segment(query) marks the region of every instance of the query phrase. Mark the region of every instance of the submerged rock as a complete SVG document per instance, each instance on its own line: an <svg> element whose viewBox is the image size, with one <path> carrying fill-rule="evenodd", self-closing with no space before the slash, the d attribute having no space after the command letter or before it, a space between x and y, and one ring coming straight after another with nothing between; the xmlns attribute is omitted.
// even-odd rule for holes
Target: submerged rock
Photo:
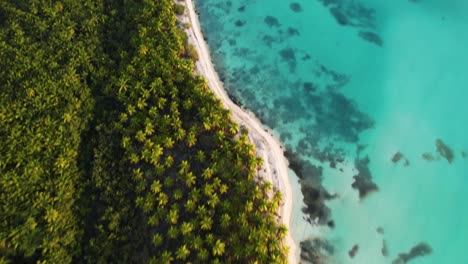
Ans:
<svg viewBox="0 0 468 264"><path fill-rule="evenodd" d="M301 259L300 263L323 264L329 263L326 255L322 251L323 248L327 252L333 252L333 248L328 242L318 239L308 239L300 242L300 259Z"/></svg>
<svg viewBox="0 0 468 264"><path fill-rule="evenodd" d="M349 254L350 258L354 258L356 255L359 249L359 245L357 244L356 244L348 251L348 256Z"/></svg>
<svg viewBox="0 0 468 264"><path fill-rule="evenodd" d="M418 257L422 257L428 255L432 253L432 248L427 244L423 242L422 242L411 248L410 252L406 253L400 253L397 259L396 259L391 263L394 264L403 264L408 262L413 259Z"/></svg>
<svg viewBox="0 0 468 264"><path fill-rule="evenodd" d="M347 17L345 13L339 8L337 7L332 7L334 8L330 8L330 11L332 15L333 15L335 19L340 25L345 26L349 24L350 24L350 22Z"/></svg>
<svg viewBox="0 0 468 264"><path fill-rule="evenodd" d="M382 234L384 234L384 229L381 227L379 227L376 229L377 233Z"/></svg>
<svg viewBox="0 0 468 264"><path fill-rule="evenodd" d="M276 27L280 26L280 24L277 18L276 18L272 16L266 16L264 20L265 23L270 27Z"/></svg>
<svg viewBox="0 0 468 264"><path fill-rule="evenodd" d="M241 20L237 20L235 23L235 24L237 27L241 27L246 24L246 21Z"/></svg>
<svg viewBox="0 0 468 264"><path fill-rule="evenodd" d="M302 11L302 8L300 4L295 2L290 4L290 8L292 11L297 13Z"/></svg>
<svg viewBox="0 0 468 264"><path fill-rule="evenodd" d="M397 163L404 157L402 153L398 151L398 152L393 155L392 160L393 163Z"/></svg>
<svg viewBox="0 0 468 264"><path fill-rule="evenodd" d="M294 72L295 69L297 64L297 60L296 58L295 51L291 48L285 48L281 50L280 49L279 53L283 61L287 63L289 67L291 72Z"/></svg>
<svg viewBox="0 0 468 264"><path fill-rule="evenodd" d="M358 35L363 39L378 46L383 46L383 41L380 36L373 32L367 31L359 31Z"/></svg>
<svg viewBox="0 0 468 264"><path fill-rule="evenodd" d="M287 32L290 36L299 36L300 34L298 30L296 28L288 27Z"/></svg>
<svg viewBox="0 0 468 264"><path fill-rule="evenodd" d="M381 250L382 256L387 257L388 255L388 249L387 245L386 240L382 240L382 246Z"/></svg>
<svg viewBox="0 0 468 264"><path fill-rule="evenodd" d="M310 93L312 93L317 91L317 87L314 83L310 82L304 82L303 84L303 88L305 92Z"/></svg>
<svg viewBox="0 0 468 264"><path fill-rule="evenodd" d="M437 139L436 142L436 148L438 153L450 163L452 163L452 162L454 158L454 154L451 148L446 145L441 139Z"/></svg>
<svg viewBox="0 0 468 264"><path fill-rule="evenodd" d="M465 158L467 157L467 153L465 151L461 151L461 155L464 159Z"/></svg>
<svg viewBox="0 0 468 264"><path fill-rule="evenodd" d="M355 165L356 169L360 172L357 175L353 176L354 180L352 184L352 188L356 189L359 191L359 195L360 199L364 199L370 193L378 190L378 186L372 181L372 176L370 171L367 165L371 162L367 156L363 159L359 160L359 159L355 161Z"/></svg>
<svg viewBox="0 0 468 264"><path fill-rule="evenodd" d="M435 159L434 155L432 153L426 152L422 154L422 158L427 161L434 161Z"/></svg>
<svg viewBox="0 0 468 264"><path fill-rule="evenodd" d="M404 164L402 164L406 167L410 165L410 164L409 160L405 158Z"/></svg>

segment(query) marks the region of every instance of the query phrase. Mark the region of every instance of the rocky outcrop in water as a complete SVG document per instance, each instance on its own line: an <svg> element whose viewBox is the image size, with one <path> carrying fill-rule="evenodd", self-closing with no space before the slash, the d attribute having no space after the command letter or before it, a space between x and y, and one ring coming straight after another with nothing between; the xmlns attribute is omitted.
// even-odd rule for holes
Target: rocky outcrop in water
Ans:
<svg viewBox="0 0 468 264"><path fill-rule="evenodd" d="M355 165L356 169L360 172L357 175L353 176L354 180L352 184L352 188L356 189L359 191L359 195L360 199L364 199L370 193L378 190L378 186L372 181L372 176L368 166L370 162L370 161L367 155L366 157L362 159L358 159L355 161Z"/></svg>
<svg viewBox="0 0 468 264"><path fill-rule="evenodd" d="M289 6L292 11L297 13L302 11L302 8L300 4L295 2L293 3L291 3L290 6Z"/></svg>
<svg viewBox="0 0 468 264"><path fill-rule="evenodd" d="M348 256L349 254L350 258L354 258L358 252L359 248L359 246L360 245L356 244L348 251Z"/></svg>
<svg viewBox="0 0 468 264"><path fill-rule="evenodd" d="M383 41L379 35L373 32L367 31L359 31L358 35L363 39L380 47L384 46L383 45Z"/></svg>
<svg viewBox="0 0 468 264"><path fill-rule="evenodd" d="M432 161L436 160L436 159L432 153L426 152L422 154L422 158L427 161Z"/></svg>
<svg viewBox="0 0 468 264"><path fill-rule="evenodd" d="M394 264L403 264L408 262L413 259L418 257L422 257L428 255L432 253L432 248L427 244L423 242L422 242L411 248L411 250L407 253L400 253L397 259L396 259L391 263Z"/></svg>
<svg viewBox="0 0 468 264"><path fill-rule="evenodd" d="M391 160L392 160L393 164L394 162L395 164L401 162L399 161L403 161L403 164L405 167L410 165L409 161L402 153L398 151L399 152L395 153Z"/></svg>
<svg viewBox="0 0 468 264"><path fill-rule="evenodd" d="M382 256L387 257L388 255L388 249L387 245L386 240L382 240L382 246L381 250Z"/></svg>
<svg viewBox="0 0 468 264"><path fill-rule="evenodd" d="M436 142L436 148L438 153L450 163L452 163L452 162L454 158L454 153L451 148L446 145L441 139L437 139Z"/></svg>
<svg viewBox="0 0 468 264"><path fill-rule="evenodd" d="M384 229L382 227L378 227L376 230L377 233L383 235L384 233Z"/></svg>
<svg viewBox="0 0 468 264"><path fill-rule="evenodd" d="M316 218L318 224L328 224L330 221L330 209L325 205L325 201L337 197L328 193L321 184L323 169L308 162L301 159L299 155L287 150L286 149L285 156L289 162L289 166L296 174L300 178L301 190L303 194L305 207L301 210L310 217L309 218L311 223L312 219L315 223Z"/></svg>
<svg viewBox="0 0 468 264"><path fill-rule="evenodd" d="M300 259L301 259L300 263L321 264L326 264L330 262L327 259L327 254L331 256L334 252L334 249L332 245L326 241L322 239L310 239L300 242L300 250L301 248Z"/></svg>
<svg viewBox="0 0 468 264"><path fill-rule="evenodd" d="M266 16L264 20L265 23L270 27L279 27L280 25L280 24L277 18L276 18L272 16Z"/></svg>

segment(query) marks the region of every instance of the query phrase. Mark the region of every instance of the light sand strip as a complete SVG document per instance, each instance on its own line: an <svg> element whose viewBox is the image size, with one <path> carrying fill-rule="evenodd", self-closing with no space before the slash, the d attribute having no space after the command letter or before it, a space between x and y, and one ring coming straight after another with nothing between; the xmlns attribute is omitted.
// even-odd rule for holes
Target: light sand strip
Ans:
<svg viewBox="0 0 468 264"><path fill-rule="evenodd" d="M186 6L188 10L188 21L192 26L185 31L189 37L189 41L193 44L197 51L199 56L199 60L196 65L199 74L205 77L210 88L214 93L222 102L225 107L231 111L233 120L239 124L244 126L248 129L251 142L256 146L257 155L261 157L264 161L264 168L266 171L262 176L269 181L282 193L283 199L283 205L280 209L280 215L281 221L290 231L290 226L293 200L290 180L288 174L288 163L284 156L283 149L280 143L272 134L270 130L266 131L262 124L253 114L242 109L231 101L225 91L217 73L212 63L208 48L202 34L197 14L196 15L193 0L185 0ZM292 264L296 264L296 245L289 231L284 241L286 246L289 247L288 262Z"/></svg>

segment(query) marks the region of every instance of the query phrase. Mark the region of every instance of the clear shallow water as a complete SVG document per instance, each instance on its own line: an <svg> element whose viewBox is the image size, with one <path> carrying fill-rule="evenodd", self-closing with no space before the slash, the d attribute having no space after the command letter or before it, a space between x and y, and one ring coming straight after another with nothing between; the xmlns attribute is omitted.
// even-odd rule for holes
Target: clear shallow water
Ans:
<svg viewBox="0 0 468 264"><path fill-rule="evenodd" d="M468 152L468 140L466 133L468 126L468 54L468 2L461 0L378 1L314 0L286 2L279 0L236 1L196 0L203 30L212 52L213 59L229 93L259 116L265 124L273 129L298 160L301 186L295 185L296 194L292 233L299 242L318 232L302 218L319 216L324 237L333 248L333 252L328 252L330 263L391 263L420 242L426 242L434 250L429 255L412 259L410 263L468 263L468 256L465 252L468 234L468 207L465 203L468 183L468 158L463 157L462 151ZM351 187L358 169L362 172L368 169L379 190L361 199L357 190ZM451 164L436 151L437 138L453 150L454 158ZM302 197L311 197L314 190L321 190L318 200L309 200L308 215L303 215L300 210ZM325 201L326 207L319 206L325 190L339 197ZM347 252L356 244L360 247L353 259ZM404 157L396 163L391 160L398 151ZM387 256L382 255L382 240L386 240ZM326 227L327 220L333 220L335 228ZM434 158L431 162L423 158L423 153ZM360 167L356 169L356 160L361 160ZM379 226L383 229L383 234L376 231ZM291 171L291 177L296 181L296 175Z"/></svg>

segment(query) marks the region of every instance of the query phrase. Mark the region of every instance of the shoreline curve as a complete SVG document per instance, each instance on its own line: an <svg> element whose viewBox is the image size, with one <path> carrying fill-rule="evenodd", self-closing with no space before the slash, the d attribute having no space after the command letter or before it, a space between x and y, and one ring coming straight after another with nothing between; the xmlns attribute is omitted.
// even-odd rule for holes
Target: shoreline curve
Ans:
<svg viewBox="0 0 468 264"><path fill-rule="evenodd" d="M248 129L249 139L256 149L256 154L263 159L265 172L262 176L265 180L271 182L274 187L282 193L283 199L283 203L279 210L280 222L288 228L288 233L283 242L289 249L287 257L288 263L298 263L296 257L297 247L291 235L291 224L293 204L292 189L289 175L288 174L288 162L284 155L284 149L279 140L274 137L270 129L264 127L252 112L243 109L234 103L227 94L212 62L207 43L205 41L201 29L198 17L195 11L194 0L184 0L188 13L188 21L191 26L185 30L190 43L194 46L199 56L199 60L195 64L198 73L204 77L210 89L221 102L225 108L231 111L232 120L240 125L244 126Z"/></svg>

